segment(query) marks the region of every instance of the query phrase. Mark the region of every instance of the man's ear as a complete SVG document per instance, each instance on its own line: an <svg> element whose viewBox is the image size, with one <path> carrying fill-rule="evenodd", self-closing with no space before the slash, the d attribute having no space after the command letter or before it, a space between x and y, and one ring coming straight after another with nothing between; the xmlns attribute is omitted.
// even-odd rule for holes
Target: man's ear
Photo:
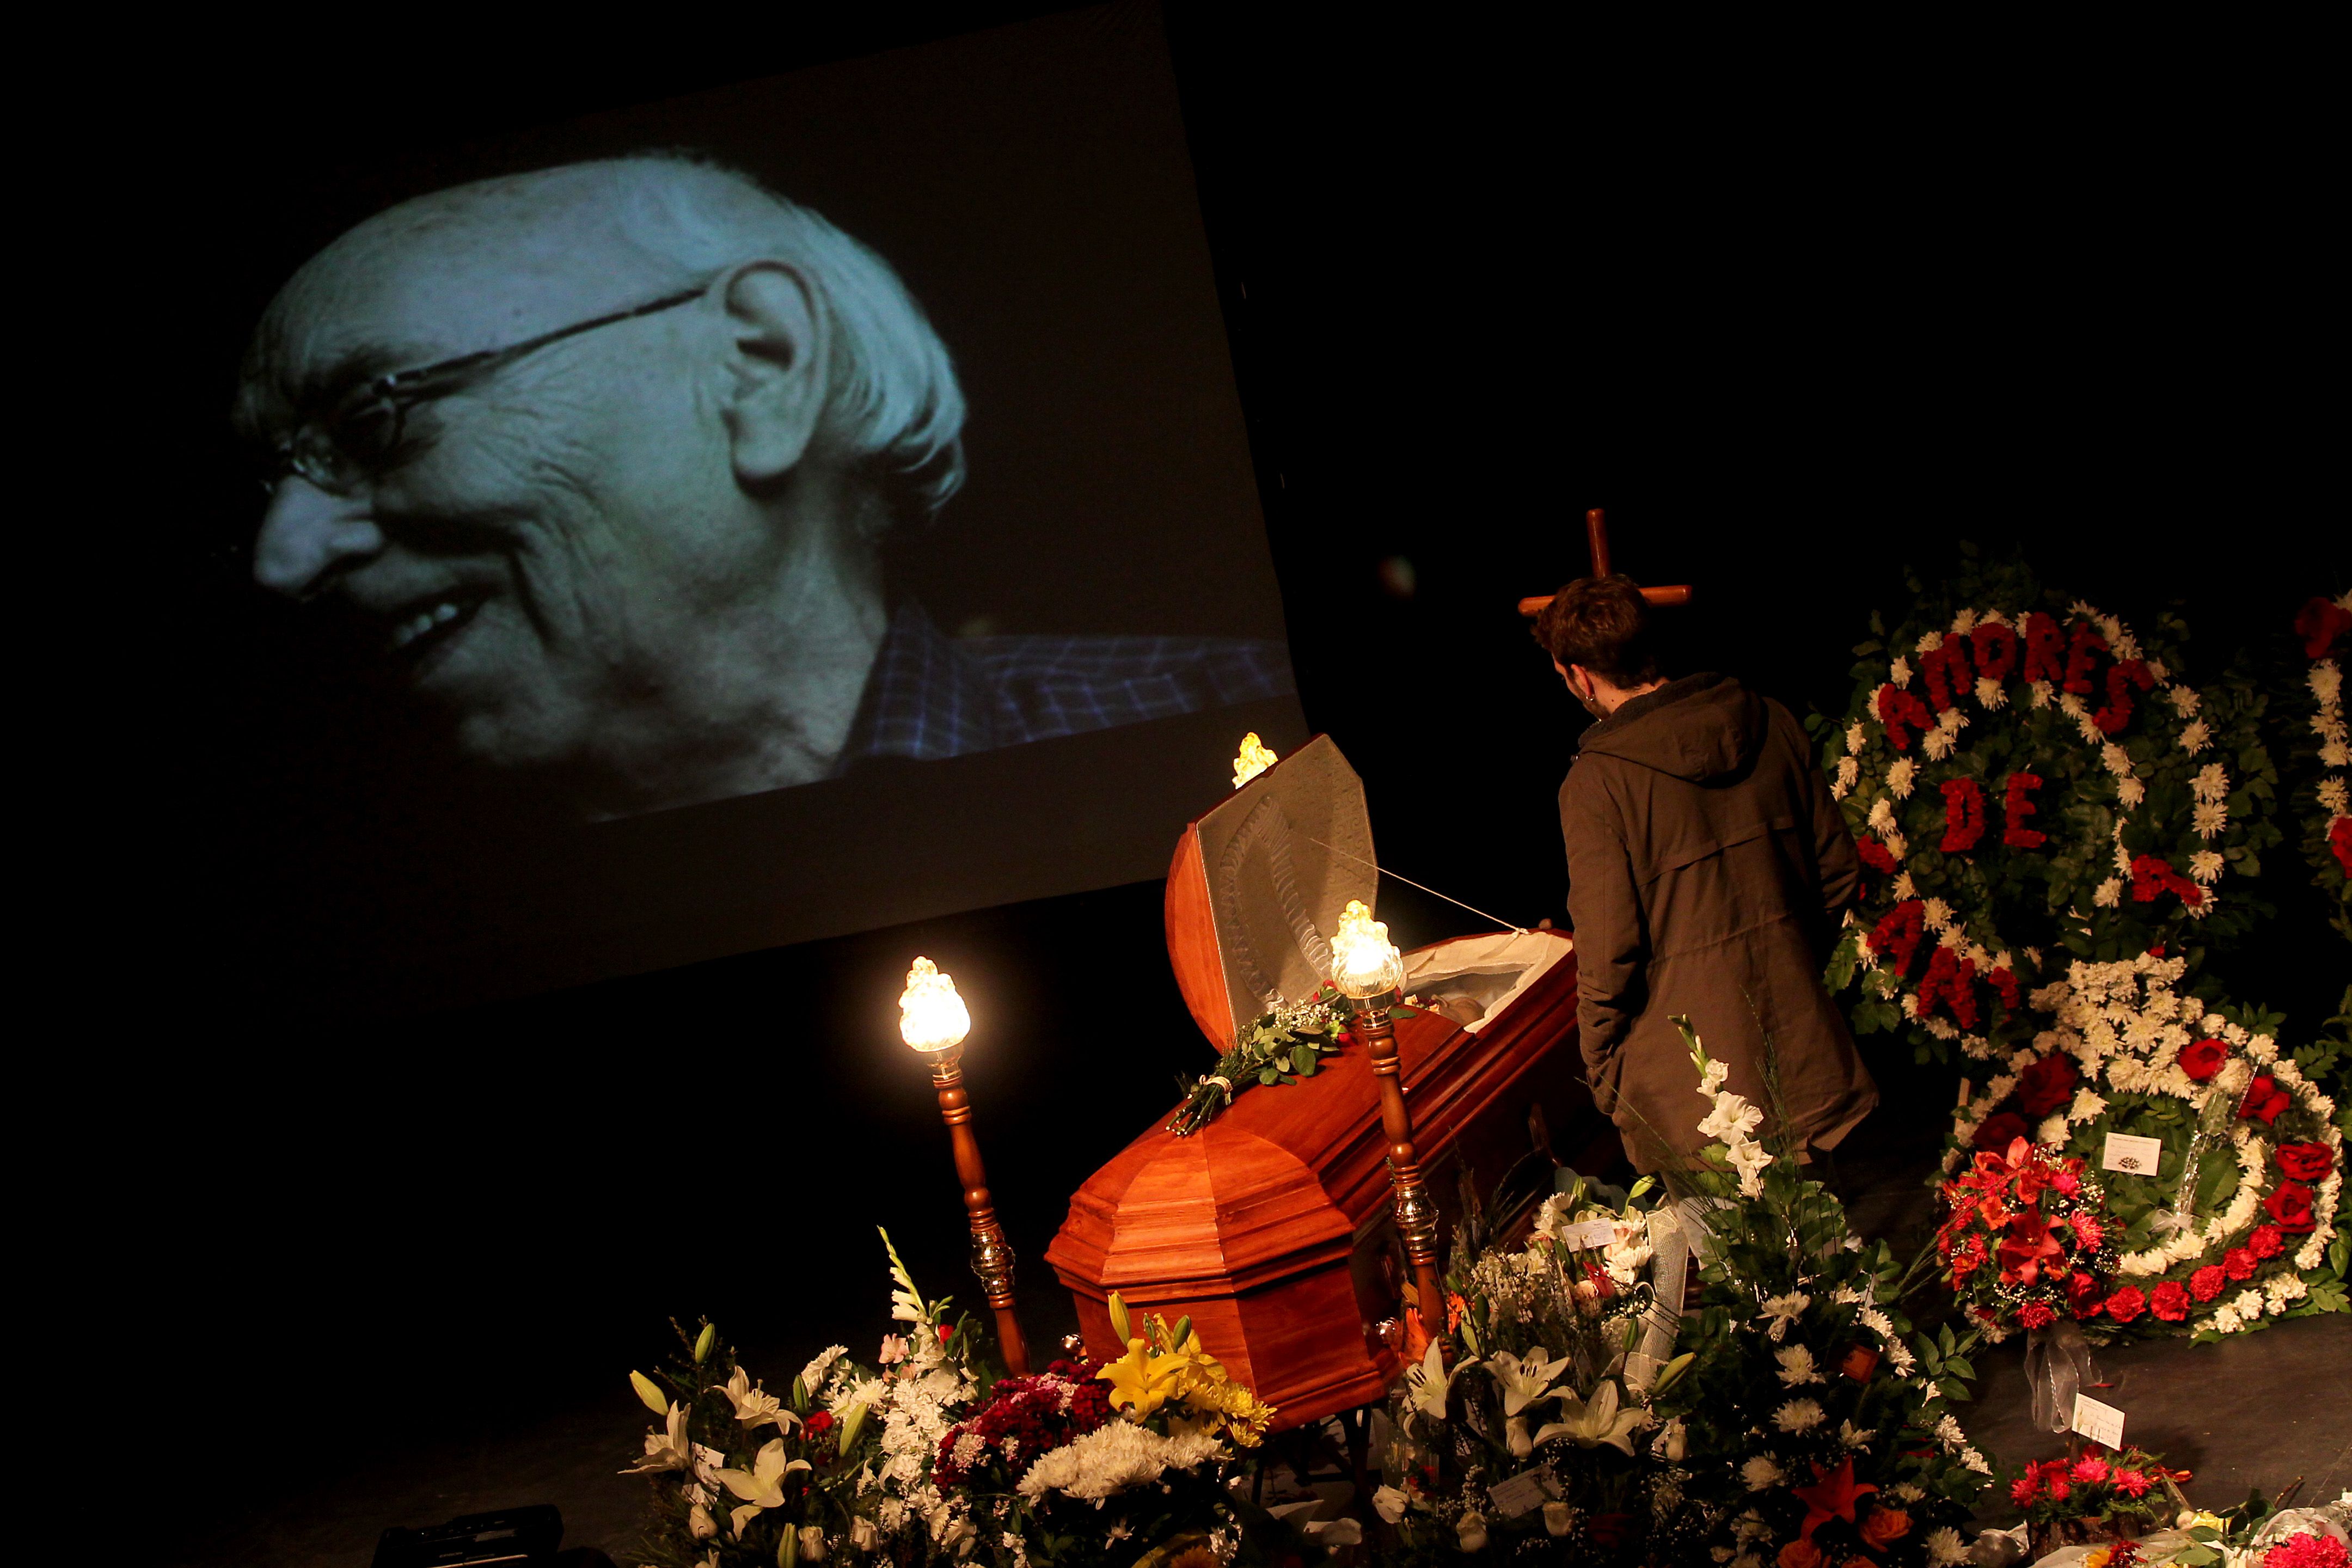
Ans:
<svg viewBox="0 0 2352 1568"><path fill-rule="evenodd" d="M721 279L714 290L726 316L729 379L724 409L735 476L748 489L763 489L775 483L802 461L815 434L826 400L829 361L828 324L811 285L797 268L781 261L761 260L741 264Z"/></svg>

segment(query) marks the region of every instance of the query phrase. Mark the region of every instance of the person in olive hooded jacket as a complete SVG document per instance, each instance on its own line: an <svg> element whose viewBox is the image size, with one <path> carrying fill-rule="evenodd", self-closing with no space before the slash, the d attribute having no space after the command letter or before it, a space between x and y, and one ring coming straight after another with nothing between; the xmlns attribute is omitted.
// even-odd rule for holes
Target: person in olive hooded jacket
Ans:
<svg viewBox="0 0 2352 1568"><path fill-rule="evenodd" d="M1877 1090L1821 976L1842 918L1859 888L1857 852L1800 724L1786 708L1717 673L1663 680L1649 646L1647 607L1630 578L1615 575L1568 584L1538 617L1535 630L1571 693L1599 720L1586 730L1559 799L1570 874L1568 905L1579 970L1580 1047L1597 1104L1615 1121L1636 1168L1653 1173L1708 1145L1696 1128L1709 1108L1672 1017L1685 1014L1712 1058L1729 1065L1728 1087L1787 1122L1786 1130L1810 1149L1832 1149L1876 1105Z"/></svg>

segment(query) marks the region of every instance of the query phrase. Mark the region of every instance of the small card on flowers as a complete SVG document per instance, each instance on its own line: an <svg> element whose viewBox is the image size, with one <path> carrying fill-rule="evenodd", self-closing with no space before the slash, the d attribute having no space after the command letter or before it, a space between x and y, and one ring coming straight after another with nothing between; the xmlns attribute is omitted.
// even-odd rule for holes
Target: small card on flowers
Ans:
<svg viewBox="0 0 2352 1568"><path fill-rule="evenodd" d="M1541 1470L1528 1470L1513 1477L1489 1489L1490 1496L1497 1513L1506 1518L1515 1518L1540 1506L1549 1499L1550 1494L1543 1483Z"/></svg>
<svg viewBox="0 0 2352 1568"><path fill-rule="evenodd" d="M2125 1413L2119 1409L2078 1393L2075 1397L2070 1426L2073 1431L2111 1449L2122 1448Z"/></svg>
<svg viewBox="0 0 2352 1568"><path fill-rule="evenodd" d="M2104 1148L2102 1168L2129 1174L2152 1176L2156 1174L2162 1151L2161 1142L2158 1138L2130 1135L2113 1131L2106 1134Z"/></svg>
<svg viewBox="0 0 2352 1568"><path fill-rule="evenodd" d="M1584 1221L1561 1227L1559 1233L1560 1245L1568 1250L1593 1250L1605 1249L1612 1244L1614 1234L1612 1222L1604 1219Z"/></svg>

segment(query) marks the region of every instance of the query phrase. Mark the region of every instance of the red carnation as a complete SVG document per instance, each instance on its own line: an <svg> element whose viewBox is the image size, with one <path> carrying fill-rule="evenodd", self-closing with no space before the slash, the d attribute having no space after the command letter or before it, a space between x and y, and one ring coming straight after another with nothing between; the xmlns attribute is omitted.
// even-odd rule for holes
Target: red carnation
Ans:
<svg viewBox="0 0 2352 1568"><path fill-rule="evenodd" d="M2313 1184L2324 1180L2333 1167L2334 1160L2333 1152L2324 1142L2308 1142L2279 1145L2275 1152L2276 1162L2285 1175L2298 1182Z"/></svg>
<svg viewBox="0 0 2352 1568"><path fill-rule="evenodd" d="M2117 1469L2113 1473L2112 1483L2116 1489L2135 1499L2144 1496L2149 1489L2151 1483L2143 1473L2135 1469Z"/></svg>
<svg viewBox="0 0 2352 1568"><path fill-rule="evenodd" d="M2278 1115L2292 1106L2291 1097L2278 1086L2270 1075L2259 1075L2251 1081L2238 1111L2241 1118L2258 1118L2266 1124L2274 1123Z"/></svg>
<svg viewBox="0 0 2352 1568"><path fill-rule="evenodd" d="M2056 1312L2047 1304L2039 1300L2026 1302L2019 1310L2018 1319L2021 1324L2030 1330L2044 1328L2055 1321Z"/></svg>
<svg viewBox="0 0 2352 1568"><path fill-rule="evenodd" d="M2231 1247L2225 1253L2222 1267L2231 1281L2242 1282L2251 1279L2258 1268L2258 1261L2249 1247Z"/></svg>
<svg viewBox="0 0 2352 1568"><path fill-rule="evenodd" d="M1987 1118L1979 1127L1971 1141L1973 1148L1979 1151L1997 1153L2008 1148L2014 1140L2029 1136L2028 1123L2014 1111L2000 1111Z"/></svg>
<svg viewBox="0 0 2352 1568"><path fill-rule="evenodd" d="M2158 857L2144 855L2133 858L2130 867L2133 901L2144 903L2152 901L2162 892L2170 892L2179 897L2187 907L2195 908L2202 904L2206 896L2203 889L2179 873L2166 860Z"/></svg>
<svg viewBox="0 0 2352 1568"><path fill-rule="evenodd" d="M2220 1071L2229 1054L2227 1044L2221 1039L2210 1037L2198 1040L2181 1050L2177 1062L2184 1074L2194 1082L2208 1082Z"/></svg>
<svg viewBox="0 0 2352 1568"><path fill-rule="evenodd" d="M2190 1293L2200 1302L2207 1302L2216 1299L2226 1284L2225 1269L2217 1265L2208 1265L2198 1269L2191 1275L2189 1284Z"/></svg>
<svg viewBox="0 0 2352 1568"><path fill-rule="evenodd" d="M2187 1318L2190 1304L2188 1291L2178 1281L2167 1280L2158 1285L2150 1298L2150 1309L2159 1320L2179 1323Z"/></svg>
<svg viewBox="0 0 2352 1568"><path fill-rule="evenodd" d="M2271 1225L2263 1225L2256 1227L2248 1239L2248 1248L2257 1259L2267 1259L2279 1256L2284 1248L2283 1235L2278 1226Z"/></svg>
<svg viewBox="0 0 2352 1568"><path fill-rule="evenodd" d="M2125 1286L2109 1296L2105 1304L2104 1310L2110 1318L2118 1322L2128 1323L2147 1310L2146 1294L2137 1286Z"/></svg>
<svg viewBox="0 0 2352 1568"><path fill-rule="evenodd" d="M1859 858L1865 866L1883 874L1890 874L1896 870L1898 864L1892 853L1875 838L1864 837L1856 842Z"/></svg>
<svg viewBox="0 0 2352 1568"><path fill-rule="evenodd" d="M1925 901L1916 899L1899 901L1876 921L1865 942L1873 953L1892 957L1894 971L1898 976L1907 974L1924 936Z"/></svg>
<svg viewBox="0 0 2352 1568"><path fill-rule="evenodd" d="M2264 1206L2282 1233L2307 1234L2315 1228L2313 1196L2310 1189L2295 1182L2284 1182L2264 1199Z"/></svg>
<svg viewBox="0 0 2352 1568"><path fill-rule="evenodd" d="M2031 1064L2019 1074L2017 1093L2020 1107L2025 1118L2037 1122L2067 1104L2073 1099L2080 1076L2072 1057L2055 1052Z"/></svg>
<svg viewBox="0 0 2352 1568"><path fill-rule="evenodd" d="M807 1416L803 1423L804 1429L811 1435L818 1435L829 1430L834 1424L835 1418L830 1412L819 1410Z"/></svg>
<svg viewBox="0 0 2352 1568"><path fill-rule="evenodd" d="M2101 1305L2098 1281L2091 1274L2077 1270L2070 1276L2067 1288L2068 1309L2077 1319L2096 1316Z"/></svg>
<svg viewBox="0 0 2352 1568"><path fill-rule="evenodd" d="M2095 1216L2077 1211L2067 1218L2082 1247L2095 1251L2103 1242L2103 1231Z"/></svg>

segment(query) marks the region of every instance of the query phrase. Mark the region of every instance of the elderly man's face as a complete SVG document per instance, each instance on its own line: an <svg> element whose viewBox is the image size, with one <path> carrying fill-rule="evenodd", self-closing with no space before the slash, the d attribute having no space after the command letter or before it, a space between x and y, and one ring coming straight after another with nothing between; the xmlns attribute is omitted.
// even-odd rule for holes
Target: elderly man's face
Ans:
<svg viewBox="0 0 2352 1568"><path fill-rule="evenodd" d="M462 749L498 765L565 763L630 748L625 731L674 699L668 690L724 629L735 584L774 578L781 542L733 482L719 403L721 324L707 300L556 342L455 394L410 409L401 448L343 496L289 476L273 491L257 543L256 575L265 587L296 597L338 597L366 618L382 658L452 715ZM698 281L607 235L551 220L534 226L457 222L350 234L303 268L273 307L250 356L241 416L261 439L275 442L366 378L518 341L631 306Z"/></svg>

